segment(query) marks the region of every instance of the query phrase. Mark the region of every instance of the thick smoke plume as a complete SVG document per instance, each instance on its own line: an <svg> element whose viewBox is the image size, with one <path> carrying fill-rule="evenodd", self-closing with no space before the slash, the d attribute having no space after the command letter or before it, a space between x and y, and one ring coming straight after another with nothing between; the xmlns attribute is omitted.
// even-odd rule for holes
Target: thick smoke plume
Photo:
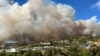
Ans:
<svg viewBox="0 0 100 56"><path fill-rule="evenodd" d="M94 16L90 19L88 20L84 20L74 21L74 15L75 11L70 5L62 4L57 4L52 1L42 0L30 0L22 6L18 5L17 3L13 3L9 0L0 0L0 39L1 41L7 39L11 38L18 39L24 39L30 37L31 40L38 41L44 41L59 40L67 38L69 36L76 36L87 35L94 36L99 35L100 31L99 32L100 28L100 23L96 21L96 16Z"/></svg>

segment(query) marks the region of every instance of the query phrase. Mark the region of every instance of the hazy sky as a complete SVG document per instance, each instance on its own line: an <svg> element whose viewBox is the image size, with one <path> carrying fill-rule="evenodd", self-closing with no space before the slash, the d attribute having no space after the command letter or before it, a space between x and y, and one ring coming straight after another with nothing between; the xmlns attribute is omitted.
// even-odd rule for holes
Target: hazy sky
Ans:
<svg viewBox="0 0 100 56"><path fill-rule="evenodd" d="M57 3L61 3L70 5L76 10L75 19L75 20L84 19L88 19L92 17L92 16L96 16L100 21L99 17L100 19L100 0L52 0L55 1ZM21 5L26 2L28 1L26 0L14 0L14 1L19 3Z"/></svg>

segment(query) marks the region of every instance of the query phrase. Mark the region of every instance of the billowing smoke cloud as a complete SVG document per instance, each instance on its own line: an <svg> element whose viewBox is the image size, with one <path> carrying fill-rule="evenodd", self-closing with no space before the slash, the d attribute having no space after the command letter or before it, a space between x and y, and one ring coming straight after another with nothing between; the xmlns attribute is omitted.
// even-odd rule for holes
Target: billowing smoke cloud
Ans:
<svg viewBox="0 0 100 56"><path fill-rule="evenodd" d="M4 40L6 39L13 38L18 39L16 38L22 39L28 37L30 37L30 39L38 41L44 41L59 40L67 38L69 36L76 36L87 35L94 36L99 35L100 31L99 32L100 27L100 23L96 21L96 16L94 16L90 19L88 20L84 20L74 21L74 15L75 11L70 5L62 4L57 4L52 1L49 1L50 3L47 2L47 0L30 0L22 6L18 5L17 3L13 3L13 4L8 0L0 0L0 40Z"/></svg>

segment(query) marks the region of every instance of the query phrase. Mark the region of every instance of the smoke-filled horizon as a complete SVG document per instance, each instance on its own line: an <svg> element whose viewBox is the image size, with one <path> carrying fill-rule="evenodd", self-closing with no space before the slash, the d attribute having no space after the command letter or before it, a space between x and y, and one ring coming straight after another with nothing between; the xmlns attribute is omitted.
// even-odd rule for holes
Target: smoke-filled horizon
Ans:
<svg viewBox="0 0 100 56"><path fill-rule="evenodd" d="M100 34L100 22L97 21L96 16L94 16L87 20L80 20L74 21L74 19L75 9L69 5L63 4L56 4L55 2L51 1L48 2L47 0L29 0L28 2L21 6L16 3L13 3L9 0L0 0L0 39L1 41L7 39L11 38L12 37L16 39L17 38L23 39L21 38L24 38L20 36L26 35L30 35L32 39L39 41L41 40L42 41L55 40L59 40L67 38L67 36L72 36L85 35L96 36Z"/></svg>

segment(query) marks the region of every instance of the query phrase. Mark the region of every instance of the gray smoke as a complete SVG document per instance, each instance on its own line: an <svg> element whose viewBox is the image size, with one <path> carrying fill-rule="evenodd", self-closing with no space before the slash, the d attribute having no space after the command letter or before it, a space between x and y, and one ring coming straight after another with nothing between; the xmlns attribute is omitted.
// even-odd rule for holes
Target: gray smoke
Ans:
<svg viewBox="0 0 100 56"><path fill-rule="evenodd" d="M23 35L27 35L31 36L32 39L39 41L41 40L42 41L55 40L59 40L67 38L69 36L86 35L94 36L99 35L100 31L99 32L100 28L100 23L96 21L96 16L94 16L88 20L82 20L74 21L74 17L75 11L70 5L62 4L57 4L52 1L47 2L47 0L30 0L22 6L18 5L18 3L13 3L9 0L0 0L0 40L3 40L11 38L19 38L21 39Z"/></svg>

